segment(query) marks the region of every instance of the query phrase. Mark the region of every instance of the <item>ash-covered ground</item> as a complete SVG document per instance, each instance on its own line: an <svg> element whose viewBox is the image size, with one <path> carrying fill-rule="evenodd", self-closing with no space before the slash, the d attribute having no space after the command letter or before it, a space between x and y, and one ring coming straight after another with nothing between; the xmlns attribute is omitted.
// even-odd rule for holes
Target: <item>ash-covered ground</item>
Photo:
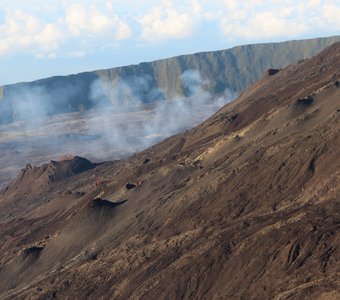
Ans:
<svg viewBox="0 0 340 300"><path fill-rule="evenodd" d="M202 121L218 110L222 103L220 99L208 104L193 106L189 99L187 103L180 101L164 104L147 104L135 106L128 106L119 110L111 108L103 108L82 112L63 114L32 120L0 125L0 188L6 186L11 179L27 164L37 165L53 159L59 159L65 155L80 155L97 162L107 160L121 159L146 148L171 135L188 129Z"/></svg>

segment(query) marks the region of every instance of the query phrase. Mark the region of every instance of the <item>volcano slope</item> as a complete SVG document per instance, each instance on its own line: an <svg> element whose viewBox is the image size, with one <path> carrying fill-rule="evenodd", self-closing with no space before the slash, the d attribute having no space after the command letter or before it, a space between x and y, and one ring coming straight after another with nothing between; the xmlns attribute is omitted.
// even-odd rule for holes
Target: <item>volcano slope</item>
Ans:
<svg viewBox="0 0 340 300"><path fill-rule="evenodd" d="M87 160L81 172L67 170L75 163L63 164L63 172L54 164L55 168L43 166L35 170L31 176L41 174L43 179L20 175L1 195L0 264L0 299L86 299L336 299L340 292L340 225L339 178L340 58L340 42L312 58L278 71L270 70L235 101L224 107L201 125L166 140L125 160L92 166ZM51 170L54 181L46 180L46 170ZM54 172L68 176L54 176Z"/></svg>

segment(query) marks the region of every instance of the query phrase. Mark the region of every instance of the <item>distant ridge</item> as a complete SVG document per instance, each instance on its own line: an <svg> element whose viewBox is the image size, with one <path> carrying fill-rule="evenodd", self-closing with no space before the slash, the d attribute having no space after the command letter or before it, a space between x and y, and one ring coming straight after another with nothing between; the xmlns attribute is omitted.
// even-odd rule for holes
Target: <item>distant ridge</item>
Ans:
<svg viewBox="0 0 340 300"><path fill-rule="evenodd" d="M124 80L126 85L134 91L143 102L148 102L186 94L185 88L182 83L180 76L187 70L197 70L209 83L206 89L213 94L223 93L227 89L233 91L241 91L259 79L266 68L282 68L300 59L308 58L316 54L328 46L340 40L340 35L331 37L272 43L258 44L239 46L230 49L185 55L151 62L144 62L140 64L82 73L74 75L52 77L31 82L8 85L0 87L0 124L20 120L17 110L21 105L20 101L27 97L27 91L34 94L38 92L44 95L39 100L39 105L43 106L44 112L49 115L84 110L92 108L100 102L105 105L113 102L112 96L107 89L115 91L114 83L118 78ZM97 82L105 84L106 90L100 92L100 99L93 100L92 86ZM137 92L135 88L139 78L143 78L143 86ZM157 89L157 94L153 93Z"/></svg>

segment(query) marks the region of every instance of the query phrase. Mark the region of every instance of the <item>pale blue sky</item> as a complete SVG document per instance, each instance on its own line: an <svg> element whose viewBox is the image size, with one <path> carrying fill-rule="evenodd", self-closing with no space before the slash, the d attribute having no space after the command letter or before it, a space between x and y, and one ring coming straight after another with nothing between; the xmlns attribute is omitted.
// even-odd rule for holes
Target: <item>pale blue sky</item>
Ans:
<svg viewBox="0 0 340 300"><path fill-rule="evenodd" d="M237 45L244 44L335 35L340 34L340 5L338 0L281 1L251 0L238 1L234 0L163 0L159 1L147 0L112 0L78 1L56 0L0 0L0 85L22 81L28 81L49 76L70 74L85 71L126 65L184 54L229 48Z"/></svg>

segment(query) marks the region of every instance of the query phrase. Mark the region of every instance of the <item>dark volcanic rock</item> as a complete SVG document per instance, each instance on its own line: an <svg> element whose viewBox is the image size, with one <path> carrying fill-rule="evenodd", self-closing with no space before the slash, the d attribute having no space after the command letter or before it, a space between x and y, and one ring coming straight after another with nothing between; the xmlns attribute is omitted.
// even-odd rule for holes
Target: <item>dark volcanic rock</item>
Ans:
<svg viewBox="0 0 340 300"><path fill-rule="evenodd" d="M28 257L36 257L40 254L43 249L43 247L37 246L32 246L27 248L22 251L22 258L25 259Z"/></svg>
<svg viewBox="0 0 340 300"><path fill-rule="evenodd" d="M296 102L297 106L307 106L311 105L314 101L315 100L311 97L305 97L307 98L302 98L297 100Z"/></svg>
<svg viewBox="0 0 340 300"><path fill-rule="evenodd" d="M274 75L280 71L280 69L275 69L269 68L271 69L266 69L265 71L265 75L270 76Z"/></svg>
<svg viewBox="0 0 340 300"><path fill-rule="evenodd" d="M126 187L126 189L130 190L135 188L136 186L136 184L131 183L127 183L125 187Z"/></svg>

